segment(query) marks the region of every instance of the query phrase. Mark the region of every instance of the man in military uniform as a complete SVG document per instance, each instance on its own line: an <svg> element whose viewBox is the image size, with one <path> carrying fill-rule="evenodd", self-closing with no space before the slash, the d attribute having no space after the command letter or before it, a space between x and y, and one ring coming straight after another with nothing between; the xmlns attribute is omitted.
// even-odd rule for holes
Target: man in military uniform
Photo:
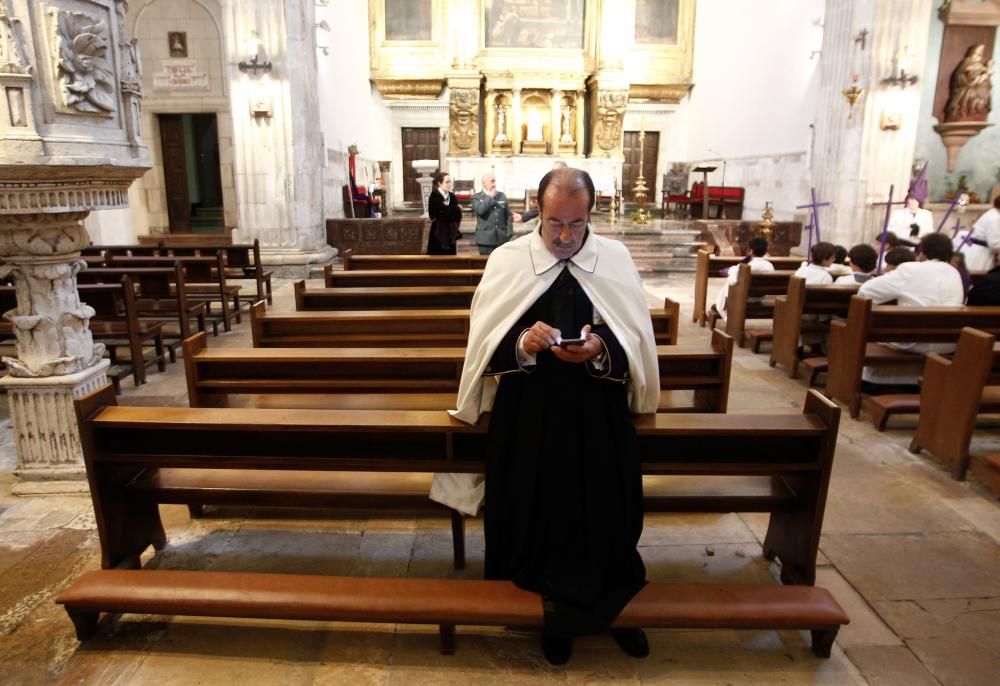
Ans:
<svg viewBox="0 0 1000 686"><path fill-rule="evenodd" d="M504 244L512 237L513 231L512 227L513 217L505 194L497 190L495 176L491 173L487 173L482 176L482 190L474 195L471 202L472 209L476 217L475 242L478 246L480 255L489 255L500 245Z"/></svg>

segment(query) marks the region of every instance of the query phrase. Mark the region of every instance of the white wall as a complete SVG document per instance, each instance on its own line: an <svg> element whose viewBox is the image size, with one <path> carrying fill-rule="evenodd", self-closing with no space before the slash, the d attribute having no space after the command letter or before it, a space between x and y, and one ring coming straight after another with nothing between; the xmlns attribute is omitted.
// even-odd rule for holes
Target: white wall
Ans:
<svg viewBox="0 0 1000 686"><path fill-rule="evenodd" d="M370 68L367 2L355 0L330 0L328 7L316 6L316 23L326 20L331 31L317 30L317 45L329 47L329 56L318 50L319 72L318 87L320 100L321 126L328 149L345 152L349 144L357 144L361 155L367 159L384 160L391 159L392 147L389 112L383 103L381 96L369 81Z"/></svg>
<svg viewBox="0 0 1000 686"><path fill-rule="evenodd" d="M695 85L688 99L681 103L670 129L667 153L670 161L771 158L782 154L808 152L811 141L811 125L814 121L819 78L817 57L810 58L810 52L821 48L822 28L812 24L824 14L824 0L769 0L765 3L742 0L699 0L697 6L693 81ZM721 169L709 178L711 183L721 183Z"/></svg>

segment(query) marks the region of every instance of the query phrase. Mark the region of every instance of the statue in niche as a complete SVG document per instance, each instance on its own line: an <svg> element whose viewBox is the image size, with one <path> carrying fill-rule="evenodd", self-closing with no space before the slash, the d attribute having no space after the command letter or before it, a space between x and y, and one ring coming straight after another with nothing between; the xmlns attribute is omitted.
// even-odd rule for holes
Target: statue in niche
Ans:
<svg viewBox="0 0 1000 686"><path fill-rule="evenodd" d="M506 97L501 96L497 98L494 107L497 113L496 120L496 134L494 139L494 143L509 143L509 138L507 134L507 124L506 113L509 107Z"/></svg>
<svg viewBox="0 0 1000 686"><path fill-rule="evenodd" d="M80 12L61 11L58 16L59 60L58 65L63 81L65 104L80 112L105 114L114 111L114 87L111 67L107 58L108 44L108 27L104 22Z"/></svg>
<svg viewBox="0 0 1000 686"><path fill-rule="evenodd" d="M0 72L4 73L32 75L33 67L25 61L26 54L22 28L18 19L10 14L4 1L0 0L0 39Z"/></svg>
<svg viewBox="0 0 1000 686"><path fill-rule="evenodd" d="M479 89L455 88L451 90L450 115L450 125L453 144L458 151L471 152L478 147L478 115Z"/></svg>
<svg viewBox="0 0 1000 686"><path fill-rule="evenodd" d="M950 92L945 108L945 122L975 121L984 121L991 109L991 79L994 62L991 58L987 63L984 58L984 44L978 44L969 47L963 59L952 73L950 80Z"/></svg>
<svg viewBox="0 0 1000 686"><path fill-rule="evenodd" d="M141 94L142 90L142 78L141 57L137 39L127 40L125 25L125 19L128 9L128 0L117 0L116 7L118 38L121 51L121 62L119 78L123 90Z"/></svg>
<svg viewBox="0 0 1000 686"><path fill-rule="evenodd" d="M567 97L562 99L561 116L561 130L560 143L572 143L574 140L571 129L572 121L572 117L574 110L573 101Z"/></svg>
<svg viewBox="0 0 1000 686"><path fill-rule="evenodd" d="M628 91L602 91L599 95L595 136L596 143L602 150L609 151L615 150L619 145L621 138L623 119L627 102Z"/></svg>

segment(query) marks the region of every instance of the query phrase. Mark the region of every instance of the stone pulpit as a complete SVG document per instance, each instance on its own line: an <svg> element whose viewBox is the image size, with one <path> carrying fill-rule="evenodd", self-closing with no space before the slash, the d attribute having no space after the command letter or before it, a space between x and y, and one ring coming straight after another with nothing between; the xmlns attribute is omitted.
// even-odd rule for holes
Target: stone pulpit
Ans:
<svg viewBox="0 0 1000 686"><path fill-rule="evenodd" d="M137 45L124 34L128 0L0 0L0 95L5 101L0 110L0 275L16 284L17 307L3 314L16 337L16 356L4 358L9 375L1 381L8 393L17 451L17 491L29 494L84 489L82 457L72 399L106 383L107 361L103 359L104 345L94 343L88 323L95 311L80 299L75 276L84 267L79 251L90 242L82 222L92 210L126 207L128 186L150 166L140 133L141 71Z"/></svg>

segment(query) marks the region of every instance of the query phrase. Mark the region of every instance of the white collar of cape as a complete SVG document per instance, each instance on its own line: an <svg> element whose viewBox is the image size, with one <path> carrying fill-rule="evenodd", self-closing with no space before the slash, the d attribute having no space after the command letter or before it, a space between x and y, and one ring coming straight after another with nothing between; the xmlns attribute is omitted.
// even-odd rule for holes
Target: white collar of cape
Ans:
<svg viewBox="0 0 1000 686"><path fill-rule="evenodd" d="M554 282L561 270L558 265L563 262L550 253L537 230L497 248L491 255L471 305L469 341L457 400L457 408L449 413L463 422L475 424L481 413L492 409L498 381L496 377L483 377L499 342L521 316ZM631 297L642 292L642 282L626 247L620 242L599 236L590 228L583 247L565 263L625 350L629 361L630 385L629 408L634 413L651 413L656 411L659 398L659 375L656 345L646 298ZM524 272L529 263L535 278L525 278Z"/></svg>

